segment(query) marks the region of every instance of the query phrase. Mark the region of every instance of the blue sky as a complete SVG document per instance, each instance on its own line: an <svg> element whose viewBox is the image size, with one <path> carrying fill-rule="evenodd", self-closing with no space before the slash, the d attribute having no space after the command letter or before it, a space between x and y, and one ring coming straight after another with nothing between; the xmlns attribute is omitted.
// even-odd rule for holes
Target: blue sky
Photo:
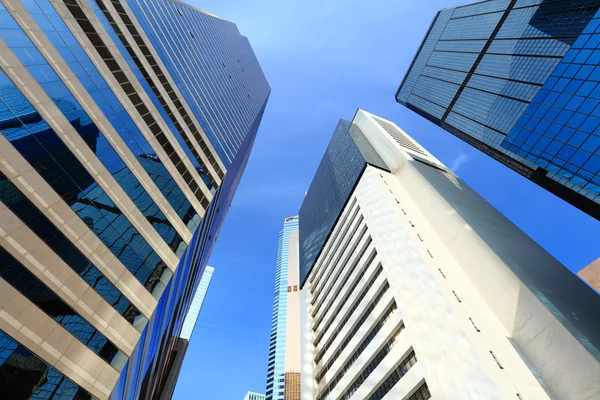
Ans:
<svg viewBox="0 0 600 400"><path fill-rule="evenodd" d="M465 0L390 1L331 0L216 0L187 2L237 24L241 33L249 38L273 89L248 166L230 210L210 262L216 270L196 326L173 399L241 400L248 390L264 393L272 306L277 237L285 217L296 214L339 118L351 119L358 107L395 122L454 171L479 193L569 268L576 271L600 256L600 223L582 213L395 102L394 95L437 10L469 2Z"/></svg>

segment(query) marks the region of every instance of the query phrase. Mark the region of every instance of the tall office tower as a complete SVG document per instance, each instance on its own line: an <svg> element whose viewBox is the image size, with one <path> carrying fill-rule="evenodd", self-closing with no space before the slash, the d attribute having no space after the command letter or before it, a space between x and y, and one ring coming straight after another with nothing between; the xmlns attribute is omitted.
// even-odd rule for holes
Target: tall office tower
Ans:
<svg viewBox="0 0 600 400"><path fill-rule="evenodd" d="M244 399L245 400L265 400L265 395L249 391L246 395Z"/></svg>
<svg viewBox="0 0 600 400"><path fill-rule="evenodd" d="M177 1L163 0L0 0L0 354L0 398L101 399L160 399L185 317L246 164L270 90L247 39L239 34L235 25Z"/></svg>
<svg viewBox="0 0 600 400"><path fill-rule="evenodd" d="M300 209L302 399L411 399L523 399L593 399L600 393L600 322L597 317L600 306L600 297L394 124L359 109L352 122L340 121Z"/></svg>
<svg viewBox="0 0 600 400"><path fill-rule="evenodd" d="M283 228L279 235L272 319L267 375L266 400L300 400L300 343L299 332L300 314L299 281L298 216L285 218Z"/></svg>
<svg viewBox="0 0 600 400"><path fill-rule="evenodd" d="M597 219L600 219L600 87L600 68L600 0L490 0L439 11L396 94L397 101Z"/></svg>
<svg viewBox="0 0 600 400"><path fill-rule="evenodd" d="M173 395L187 349L195 326L214 271L214 267L206 266L199 284L189 309L183 323L182 329L172 354L172 361L168 369L163 390L159 400L170 400Z"/></svg>

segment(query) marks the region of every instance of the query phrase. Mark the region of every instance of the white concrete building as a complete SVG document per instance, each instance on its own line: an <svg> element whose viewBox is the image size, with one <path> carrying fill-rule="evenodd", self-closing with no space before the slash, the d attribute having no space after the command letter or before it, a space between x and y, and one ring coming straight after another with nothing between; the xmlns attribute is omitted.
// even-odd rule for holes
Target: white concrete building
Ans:
<svg viewBox="0 0 600 400"><path fill-rule="evenodd" d="M313 263L301 266L302 398L308 400L445 399L584 400L600 399L599 326L600 300L597 294L544 250L393 123L359 110L345 134L365 157L365 164L346 198L343 207ZM303 251L315 244L315 233L301 225L313 208L303 205L300 214L301 263L306 261ZM314 203L326 192L327 179L323 162L304 201ZM344 162L328 161L330 171L344 168ZM379 167L373 166L374 152L379 156ZM331 161L333 150L330 145L325 156ZM330 179L331 188L339 184L339 179Z"/></svg>
<svg viewBox="0 0 600 400"><path fill-rule="evenodd" d="M254 392L249 391L244 398L244 400L265 400L265 395Z"/></svg>

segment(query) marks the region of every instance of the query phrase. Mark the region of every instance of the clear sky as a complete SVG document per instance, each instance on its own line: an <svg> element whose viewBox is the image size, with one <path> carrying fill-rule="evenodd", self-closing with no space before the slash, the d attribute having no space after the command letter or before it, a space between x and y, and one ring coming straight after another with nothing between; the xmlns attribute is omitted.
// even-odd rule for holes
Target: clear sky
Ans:
<svg viewBox="0 0 600 400"><path fill-rule="evenodd" d="M485 198L574 272L600 256L600 223L582 213L395 102L394 95L437 10L470 2L466 0L319 0L187 0L191 4L237 24L241 33L249 38L270 84L272 91L249 163L229 212L210 263L215 270L181 373L174 399L242 400L248 390L264 393L265 388L278 233L285 217L296 214L339 118L351 119L358 107L395 122L454 171Z"/></svg>

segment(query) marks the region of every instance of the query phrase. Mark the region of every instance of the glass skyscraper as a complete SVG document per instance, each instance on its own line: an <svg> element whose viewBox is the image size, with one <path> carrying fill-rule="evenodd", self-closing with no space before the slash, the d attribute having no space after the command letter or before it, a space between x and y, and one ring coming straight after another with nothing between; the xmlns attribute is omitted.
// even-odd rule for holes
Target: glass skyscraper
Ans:
<svg viewBox="0 0 600 400"><path fill-rule="evenodd" d="M290 362L285 359L289 357L288 351L295 343L288 343L288 330L299 329L298 324L289 317L289 307L292 295L298 294L298 230L299 220L297 216L292 216L284 220L283 230L279 233L277 260L275 275L275 284L270 341L268 362L266 391L265 395L267 400L284 400L286 377L286 366Z"/></svg>
<svg viewBox="0 0 600 400"><path fill-rule="evenodd" d="M600 70L597 66L600 60L600 0L490 0L439 11L396 94L397 101L594 217L600 220L600 110L597 106L600 102Z"/></svg>
<svg viewBox="0 0 600 400"><path fill-rule="evenodd" d="M353 189L367 164L387 169L382 159L373 149L370 143L364 136L359 127L341 118L336 126L333 135L305 197L299 212L299 217L302 222L299 229L300 241L300 285L304 285L312 267L347 201L349 194Z"/></svg>
<svg viewBox="0 0 600 400"><path fill-rule="evenodd" d="M169 374L177 358L180 333L226 213L247 162L271 89L246 38L241 35L234 24L175 0L34 0L19 2L1 0L0 13L0 271L0 398L91 399L162 399L174 385Z"/></svg>

